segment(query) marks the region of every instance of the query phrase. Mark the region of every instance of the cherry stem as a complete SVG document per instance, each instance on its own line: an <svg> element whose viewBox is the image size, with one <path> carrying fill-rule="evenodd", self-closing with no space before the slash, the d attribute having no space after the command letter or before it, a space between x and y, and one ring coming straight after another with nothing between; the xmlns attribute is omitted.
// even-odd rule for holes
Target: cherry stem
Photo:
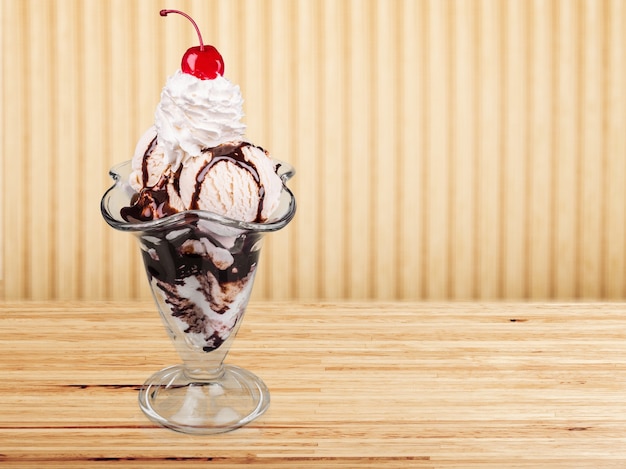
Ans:
<svg viewBox="0 0 626 469"><path fill-rule="evenodd" d="M197 33L200 45L200 50L204 52L204 46L202 38L201 33L195 21L187 14L179 10L169 9L160 10L160 16L166 17L170 13L174 13L179 14L187 18L193 25Z"/></svg>

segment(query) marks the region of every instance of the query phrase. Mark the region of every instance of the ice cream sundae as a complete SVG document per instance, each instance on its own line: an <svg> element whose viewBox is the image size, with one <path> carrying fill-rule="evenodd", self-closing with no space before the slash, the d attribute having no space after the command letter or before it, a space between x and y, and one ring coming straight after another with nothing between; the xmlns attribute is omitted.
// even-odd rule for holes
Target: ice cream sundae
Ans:
<svg viewBox="0 0 626 469"><path fill-rule="evenodd" d="M177 10L162 10L160 15L181 14L192 22L198 34L200 45L192 47L184 54L180 69L167 80L155 113L154 125L139 139L130 166L130 173L122 183L131 195L130 201L118 211L124 228L137 231L144 262L153 293L172 334L184 334L186 342L206 352L214 351L228 338L240 320L247 303L256 271L262 233L272 230L272 223L278 220L285 225L293 215L295 202L285 203L285 195L292 195L284 184L292 172L286 175L286 165L275 160L262 148L244 140L243 99L239 87L224 77L224 61L214 46L205 45L196 23L186 14ZM176 219L166 228L153 229L157 222L166 218ZM241 229L243 223L257 229Z"/></svg>

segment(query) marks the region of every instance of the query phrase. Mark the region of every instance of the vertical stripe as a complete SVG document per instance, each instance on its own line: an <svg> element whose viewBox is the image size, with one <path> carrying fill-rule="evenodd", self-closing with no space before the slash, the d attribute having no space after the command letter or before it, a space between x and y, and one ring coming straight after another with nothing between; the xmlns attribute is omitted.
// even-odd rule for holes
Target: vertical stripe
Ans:
<svg viewBox="0 0 626 469"><path fill-rule="evenodd" d="M550 55L552 51L550 36L552 11L550 2L537 0L532 3L531 11L532 35L530 73L530 101L531 107L529 136L532 143L532 153L528 154L529 164L528 180L529 220L529 246L528 261L529 265L528 294L530 298L547 298L551 287L550 262L550 232L552 216L550 212L551 204L551 182L552 136L551 103L553 94L552 85L552 67L553 59Z"/></svg>
<svg viewBox="0 0 626 469"><path fill-rule="evenodd" d="M259 144L265 148L269 148L273 156L296 165L294 147L295 135L288 130L294 118L294 109L292 102L295 86L292 69L288 58L293 55L292 43L289 39L293 34L291 19L293 3L289 0L273 0L271 9L268 13L267 25L270 42L269 50L273 52L266 55L267 69L271 74L268 81L267 112L264 116L268 124L267 140ZM294 258L293 233L289 228L269 235L264 246L272 249L264 252L263 263L268 266L266 280L268 287L265 298L288 299L294 295L294 275L292 258Z"/></svg>
<svg viewBox="0 0 626 469"><path fill-rule="evenodd" d="M433 0L429 5L429 65L428 76L429 86L427 106L430 124L428 152L428 200L428 280L427 296L436 300L449 296L448 247L449 228L448 230L449 184L448 180L449 172L449 92L450 84L449 49L450 45L449 16L450 2Z"/></svg>
<svg viewBox="0 0 626 469"><path fill-rule="evenodd" d="M585 298L597 298L601 292L601 259L602 167L603 156L602 115L603 111L602 90L604 71L602 60L602 48L603 14L601 2L585 0L583 4L583 14L585 43L582 49L583 58L582 75L583 80L581 102L583 106L581 114L581 134L580 189L581 193L580 206L580 260L579 267L580 297Z"/></svg>
<svg viewBox="0 0 626 469"><path fill-rule="evenodd" d="M344 201L346 200L345 179L346 156L342 150L347 116L342 88L335 85L345 81L345 38L343 25L346 21L345 8L346 1L327 0L321 3L323 20L320 38L321 59L324 63L320 80L320 99L321 109L319 153L317 158L321 165L320 171L322 184L319 190L319 200L321 211L320 237L324 241L319 252L321 279L320 277L321 295L326 298L335 299L345 297L346 281L343 267L346 261L345 253L342 248L342 241L346 235L344 221L346 216Z"/></svg>
<svg viewBox="0 0 626 469"><path fill-rule="evenodd" d="M526 278L525 271L526 255L525 246L526 218L525 176L530 144L527 133L526 118L528 100L528 81L527 77L528 61L528 17L525 13L524 4L515 0L509 0L506 5L506 35L505 42L507 53L505 59L503 80L505 113L503 117L504 132L503 137L504 144L502 158L504 191L503 204L503 225L502 240L503 246L502 297L522 300L526 294Z"/></svg>
<svg viewBox="0 0 626 469"><path fill-rule="evenodd" d="M451 160L450 165L453 178L450 182L451 191L450 262L450 271L452 286L451 297L457 299L470 299L476 296L476 280L474 268L476 260L474 247L476 242L475 233L476 207L475 193L476 169L475 165L477 136L476 127L476 113L477 89L479 81L477 74L478 70L477 62L478 52L475 36L477 32L476 17L476 10L470 2L454 2L454 31L453 82L451 92L454 105L453 126L455 135L451 141Z"/></svg>
<svg viewBox="0 0 626 469"><path fill-rule="evenodd" d="M626 23L626 3L620 0L612 0L606 13L607 23L607 43L605 48L607 56L607 77L605 103L607 104L605 129L607 133L604 153L607 159L606 168L606 201L604 206L604 226L602 230L606 233L604 243L605 248L603 255L605 259L604 289L603 296L610 298L622 298L626 296L626 271L624 259L626 259L626 183L626 111L626 90L624 85L626 81L626 35L622 26Z"/></svg>
<svg viewBox="0 0 626 469"><path fill-rule="evenodd" d="M577 175L578 169L578 109L580 76L578 51L580 47L581 36L577 11L571 7L571 1L561 0L558 4L558 26L556 31L558 48L558 54L555 65L555 72L558 77L557 105L556 114L553 118L557 129L555 147L558 162L556 166L555 185L552 189L556 200L554 241L555 249L555 262L554 295L558 298L574 299L577 293L576 276L577 269L578 233L577 208L579 204Z"/></svg>
<svg viewBox="0 0 626 469"><path fill-rule="evenodd" d="M297 111L295 131L299 142L298 171L293 186L298 202L298 212L292 224L288 229L296 229L298 238L298 255L293 261L299 279L296 296L307 299L320 297L322 272L319 267L320 248L323 244L319 233L321 220L319 206L316 202L320 185L319 156L319 112L318 103L320 99L317 88L319 81L320 59L317 27L319 23L317 3L300 0L297 4L297 59L294 64L297 69Z"/></svg>
<svg viewBox="0 0 626 469"><path fill-rule="evenodd" d="M480 65L479 111L478 116L480 124L478 166L479 177L478 182L478 236L477 241L479 253L478 261L480 282L478 295L483 298L498 297L498 285L500 277L498 258L500 252L499 219L500 189L502 182L499 178L501 161L499 156L501 134L500 103L502 91L501 84L501 12L501 4L497 1L482 1L480 5L480 35L479 39Z"/></svg>
<svg viewBox="0 0 626 469"><path fill-rule="evenodd" d="M400 98L396 81L398 65L397 60L397 19L394 13L397 1L392 2L377 2L372 12L376 21L372 33L375 40L372 57L376 64L372 78L373 103L375 116L374 131L372 136L374 156L372 188L375 196L371 218L374 224L374 237L372 257L376 281L374 288L377 298L391 299L396 297L398 284L396 274L398 270L397 244L395 238L395 230L389 228L397 226L397 195L396 186L398 143L397 138L398 120L396 116L397 104Z"/></svg>
<svg viewBox="0 0 626 469"><path fill-rule="evenodd" d="M351 12L349 16L350 46L351 51L348 57L350 82L348 86L342 87L349 96L349 121L346 138L349 143L349 150L344 157L349 170L346 176L347 190L347 204L349 208L346 214L348 221L347 236L348 240L349 286L348 292L351 297L370 298L374 297L374 286L376 282L376 273L372 262L373 240L373 201L375 193L371 177L376 156L371 143L375 130L372 124L373 104L371 85L375 63L372 59L372 51L375 44L371 34L372 0L351 0L349 7ZM300 217L309 216L301 212ZM342 86L338 81L336 86Z"/></svg>
<svg viewBox="0 0 626 469"><path fill-rule="evenodd" d="M26 83L22 78L26 76L28 51L23 49L23 44L28 44L27 2L9 2L5 0L2 5L4 12L2 16L4 23L1 28L4 39L2 55L3 87L2 105L3 113L3 148L1 153L3 160L3 188L4 192L2 214L4 220L3 227L5 231L3 238L4 285L5 297L29 297L31 293L27 289L27 268L30 258L27 247L29 234L26 221L29 215L26 203L28 188L25 183L27 179L27 153L30 134L27 108L29 99Z"/></svg>
<svg viewBox="0 0 626 469"><path fill-rule="evenodd" d="M423 4L409 0L405 0L402 6L401 68L402 72L399 105L401 143L398 184L400 194L398 198L399 233L401 240L398 247L400 298L407 299L424 296L425 279L422 250L423 243L424 183L424 131L426 120L426 102L424 65L425 61L425 18Z"/></svg>

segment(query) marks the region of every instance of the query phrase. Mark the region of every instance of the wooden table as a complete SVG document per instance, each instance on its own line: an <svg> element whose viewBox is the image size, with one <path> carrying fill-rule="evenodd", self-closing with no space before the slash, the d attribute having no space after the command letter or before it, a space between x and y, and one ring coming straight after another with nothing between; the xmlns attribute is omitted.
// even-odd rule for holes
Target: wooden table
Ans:
<svg viewBox="0 0 626 469"><path fill-rule="evenodd" d="M228 467L298 468L302 467L467 468L579 468L626 468L626 304L584 304L358 303L324 304L252 303L227 361L248 368L263 378L271 392L271 408L257 421L233 432L210 436L190 436L159 427L146 418L137 405L138 388L151 373L179 361L151 303L0 303L0 467L178 467Z"/></svg>

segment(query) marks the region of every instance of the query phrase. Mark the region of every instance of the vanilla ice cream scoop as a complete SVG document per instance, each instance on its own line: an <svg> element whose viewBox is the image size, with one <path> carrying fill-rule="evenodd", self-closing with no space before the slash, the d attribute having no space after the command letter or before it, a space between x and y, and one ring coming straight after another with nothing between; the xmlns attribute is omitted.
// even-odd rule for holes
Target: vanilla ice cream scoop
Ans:
<svg viewBox="0 0 626 469"><path fill-rule="evenodd" d="M189 160L176 171L169 169L159 172L163 167L161 154L152 155L158 147L151 141L141 161L142 169L134 172L131 176L131 186L140 186L132 206L125 208L122 214L126 220L150 220L186 210L207 210L235 220L249 222L265 222L279 205L283 182L276 173L277 169L273 160L263 149L243 141L226 143L204 151L200 156ZM143 175L140 180L138 174Z"/></svg>
<svg viewBox="0 0 626 469"><path fill-rule="evenodd" d="M278 206L282 187L282 180L277 176L274 162L263 149L246 142L230 142L207 150L201 158L196 158L193 163L183 167L180 173L179 181L180 189L178 193L183 206L191 209L208 210L236 220L261 222L267 220Z"/></svg>

